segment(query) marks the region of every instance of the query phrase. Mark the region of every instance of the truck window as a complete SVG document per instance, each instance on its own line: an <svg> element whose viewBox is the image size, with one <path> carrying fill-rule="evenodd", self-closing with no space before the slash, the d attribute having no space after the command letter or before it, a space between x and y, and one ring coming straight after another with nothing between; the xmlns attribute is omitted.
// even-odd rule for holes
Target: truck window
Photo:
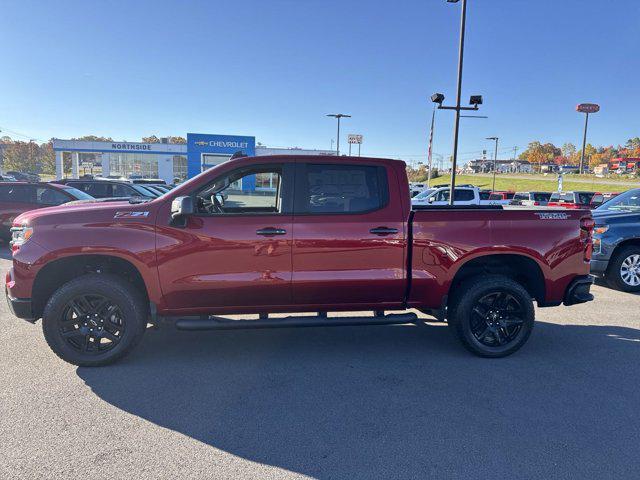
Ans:
<svg viewBox="0 0 640 480"><path fill-rule="evenodd" d="M475 197L474 192L473 190L467 189L455 189L454 201L473 201Z"/></svg>
<svg viewBox="0 0 640 480"><path fill-rule="evenodd" d="M196 195L196 202L198 213L204 215L232 214L236 215L249 214L272 214L282 213L282 166L258 166L251 168L243 168L219 177L199 191Z"/></svg>
<svg viewBox="0 0 640 480"><path fill-rule="evenodd" d="M307 164L302 178L301 193L296 204L296 210L301 212L322 214L331 213L362 213L382 208L387 203L387 189L386 170L382 167L359 165Z"/></svg>
<svg viewBox="0 0 640 480"><path fill-rule="evenodd" d="M548 202L551 196L551 194L549 193L541 192L537 192L533 194L533 200L539 202Z"/></svg>
<svg viewBox="0 0 640 480"><path fill-rule="evenodd" d="M10 203L33 203L33 192L31 188L27 185L10 185L6 186L2 186L2 190L0 190L0 200Z"/></svg>
<svg viewBox="0 0 640 480"><path fill-rule="evenodd" d="M524 200L529 200L529 194L525 193L516 193L513 198L515 200L521 201Z"/></svg>
<svg viewBox="0 0 640 480"><path fill-rule="evenodd" d="M60 191L52 188L46 187L36 187L36 203L40 205L46 205L53 206L62 204L67 202L71 200L67 195Z"/></svg>

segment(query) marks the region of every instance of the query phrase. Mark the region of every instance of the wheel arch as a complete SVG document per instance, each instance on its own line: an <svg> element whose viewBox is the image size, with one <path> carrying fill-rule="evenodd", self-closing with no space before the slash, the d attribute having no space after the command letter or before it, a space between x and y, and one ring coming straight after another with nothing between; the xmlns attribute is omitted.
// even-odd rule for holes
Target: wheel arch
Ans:
<svg viewBox="0 0 640 480"><path fill-rule="evenodd" d="M134 286L144 297L147 305L149 301L149 293L141 271L131 261L115 255L95 254L83 254L62 257L46 264L38 272L34 280L32 291L32 307L35 318L41 317L48 300L58 288L71 280L83 275L94 273L108 273L122 278Z"/></svg>
<svg viewBox="0 0 640 480"><path fill-rule="evenodd" d="M480 275L495 274L503 275L512 279L522 285L532 297L540 304L544 304L546 296L545 278L539 263L527 256L519 254L497 253L492 253L475 257L461 264L450 283L449 298L454 294L456 288L469 279Z"/></svg>

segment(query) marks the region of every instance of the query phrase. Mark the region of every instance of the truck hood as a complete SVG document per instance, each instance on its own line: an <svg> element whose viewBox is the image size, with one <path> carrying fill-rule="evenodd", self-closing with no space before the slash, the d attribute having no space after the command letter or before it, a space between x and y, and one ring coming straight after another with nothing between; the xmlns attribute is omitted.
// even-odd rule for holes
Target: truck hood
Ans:
<svg viewBox="0 0 640 480"><path fill-rule="evenodd" d="M614 210L601 210L597 209L592 212L593 219L598 223L607 223L610 221L615 221L619 219L623 219L627 221L640 221L640 212L636 211Z"/></svg>
<svg viewBox="0 0 640 480"><path fill-rule="evenodd" d="M124 210L131 211L139 210L141 206L147 204L132 204L127 200L104 202L96 202L92 201L80 202L72 202L65 204L28 211L23 213L14 219L14 224L33 224L40 218L58 215L73 217L87 211L93 211L97 214L108 214L111 210L115 216L115 212Z"/></svg>

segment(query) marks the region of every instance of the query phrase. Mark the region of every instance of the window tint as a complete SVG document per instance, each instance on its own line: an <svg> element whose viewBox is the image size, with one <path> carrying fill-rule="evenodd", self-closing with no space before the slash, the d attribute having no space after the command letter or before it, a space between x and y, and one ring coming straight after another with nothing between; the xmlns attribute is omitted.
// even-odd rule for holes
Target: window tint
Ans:
<svg viewBox="0 0 640 480"><path fill-rule="evenodd" d="M38 205L52 205L50 206L59 205L65 203L71 200L69 197L59 190L48 187L36 187L36 197Z"/></svg>
<svg viewBox="0 0 640 480"><path fill-rule="evenodd" d="M567 193L565 193L561 194L561 200L567 202L574 202L574 194L571 192Z"/></svg>
<svg viewBox="0 0 640 480"><path fill-rule="evenodd" d="M561 199L561 195L559 192L555 192L551 194L550 201L555 202L559 201Z"/></svg>
<svg viewBox="0 0 640 480"><path fill-rule="evenodd" d="M594 205L599 205L603 203L604 201L604 195L602 194L595 194L591 199L590 203Z"/></svg>
<svg viewBox="0 0 640 480"><path fill-rule="evenodd" d="M384 169L375 166L349 165L307 164L305 177L306 187L301 211L312 213L358 213L370 211L381 208L386 202L386 173Z"/></svg>
<svg viewBox="0 0 640 480"><path fill-rule="evenodd" d="M489 195L489 200L503 200L503 195L501 194L493 193Z"/></svg>
<svg viewBox="0 0 640 480"><path fill-rule="evenodd" d="M481 200L488 200L490 196L490 192L486 191L481 191L479 194L480 201Z"/></svg>
<svg viewBox="0 0 640 480"><path fill-rule="evenodd" d="M593 192L581 192L577 194L578 198L578 203L583 204L589 204L594 194Z"/></svg>
<svg viewBox="0 0 640 480"><path fill-rule="evenodd" d="M515 194L513 199L516 200L529 200L529 194L525 193L518 193L516 194Z"/></svg>
<svg viewBox="0 0 640 480"><path fill-rule="evenodd" d="M474 191L469 189L455 189L454 200L455 201L471 201L475 199Z"/></svg>
<svg viewBox="0 0 640 480"><path fill-rule="evenodd" d="M129 197L133 195L134 193L131 188L130 189L127 185L119 184L113 184L112 187L113 188L112 192L112 196L115 197Z"/></svg>
<svg viewBox="0 0 640 480"><path fill-rule="evenodd" d="M282 212L282 168L278 166L260 166L253 168L245 168L237 170L216 179L199 192L196 196L196 201L198 212L205 215L214 214L276 214Z"/></svg>
<svg viewBox="0 0 640 480"><path fill-rule="evenodd" d="M35 199L34 200L33 189L28 185L5 185L0 190L0 200L10 203L34 203Z"/></svg>
<svg viewBox="0 0 640 480"><path fill-rule="evenodd" d="M542 192L538 192L533 194L533 197L534 201L541 202L546 202L550 200L551 194Z"/></svg>
<svg viewBox="0 0 640 480"><path fill-rule="evenodd" d="M83 184L85 193L89 194L95 198L107 198L112 197L112 184L105 182L88 182Z"/></svg>

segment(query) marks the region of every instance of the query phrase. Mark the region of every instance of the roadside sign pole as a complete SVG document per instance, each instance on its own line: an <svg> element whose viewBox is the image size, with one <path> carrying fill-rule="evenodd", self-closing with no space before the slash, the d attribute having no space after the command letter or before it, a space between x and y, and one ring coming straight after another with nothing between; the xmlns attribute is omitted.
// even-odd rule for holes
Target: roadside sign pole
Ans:
<svg viewBox="0 0 640 480"><path fill-rule="evenodd" d="M589 112L585 112L585 122L583 138L581 156L580 162L579 173L582 174L583 172L584 165L585 151L586 146L587 130L588 126Z"/></svg>
<svg viewBox="0 0 640 480"><path fill-rule="evenodd" d="M360 157L361 151L361 143L359 143L358 146L358 157Z"/></svg>
<svg viewBox="0 0 640 480"><path fill-rule="evenodd" d="M351 152L351 148L352 144L350 142L349 144L349 155L350 157L352 153Z"/></svg>

